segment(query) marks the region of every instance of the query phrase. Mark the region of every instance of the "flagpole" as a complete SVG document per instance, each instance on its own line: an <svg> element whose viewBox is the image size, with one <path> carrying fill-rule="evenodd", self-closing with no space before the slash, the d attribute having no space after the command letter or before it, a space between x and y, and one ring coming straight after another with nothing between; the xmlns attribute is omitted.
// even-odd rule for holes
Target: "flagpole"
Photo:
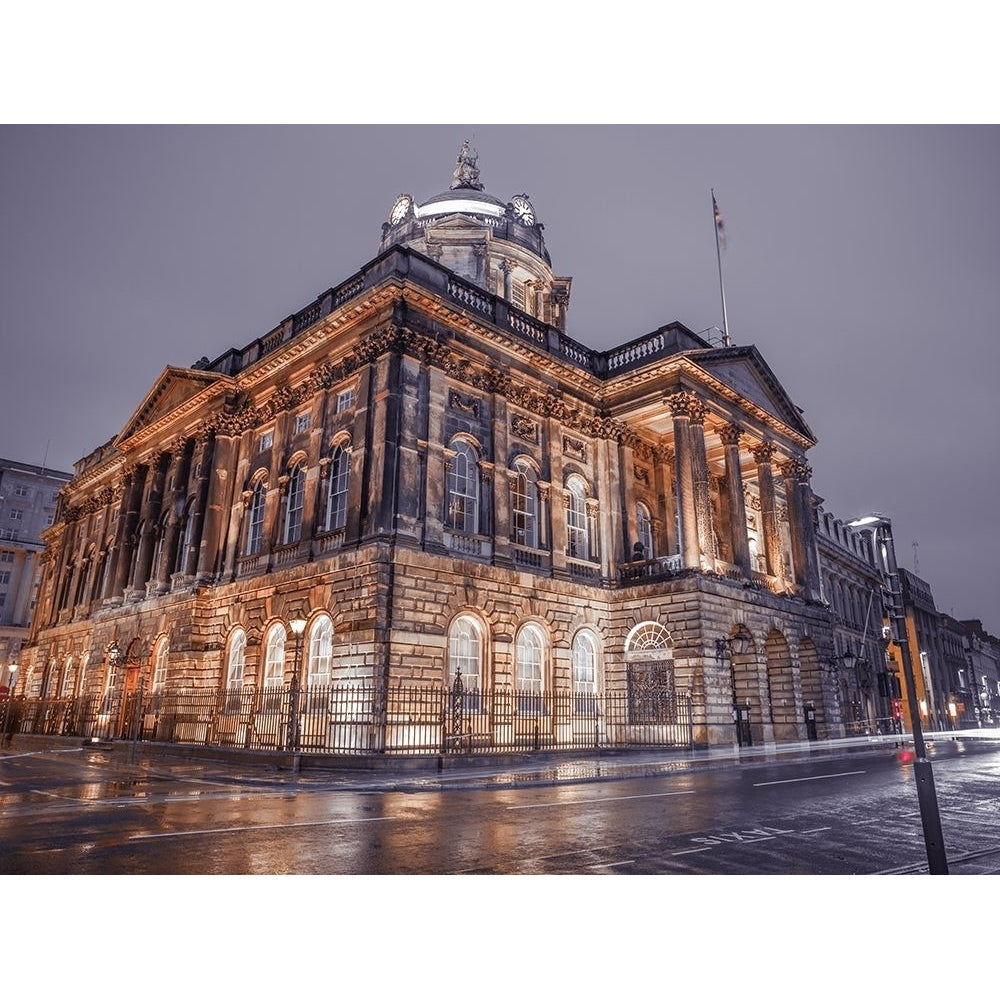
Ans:
<svg viewBox="0 0 1000 1000"><path fill-rule="evenodd" d="M722 312L724 346L729 347L731 343L728 328L728 322L721 260L720 231L722 223L713 189L711 189L714 227L715 232Z"/></svg>

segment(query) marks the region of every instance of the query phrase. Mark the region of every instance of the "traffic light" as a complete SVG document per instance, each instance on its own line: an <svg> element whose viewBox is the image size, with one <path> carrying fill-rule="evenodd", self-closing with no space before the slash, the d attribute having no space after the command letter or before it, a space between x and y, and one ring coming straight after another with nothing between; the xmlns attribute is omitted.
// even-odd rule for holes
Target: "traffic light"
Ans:
<svg viewBox="0 0 1000 1000"><path fill-rule="evenodd" d="M901 699L893 699L892 708L894 718L898 720L902 718L902 704Z"/></svg>

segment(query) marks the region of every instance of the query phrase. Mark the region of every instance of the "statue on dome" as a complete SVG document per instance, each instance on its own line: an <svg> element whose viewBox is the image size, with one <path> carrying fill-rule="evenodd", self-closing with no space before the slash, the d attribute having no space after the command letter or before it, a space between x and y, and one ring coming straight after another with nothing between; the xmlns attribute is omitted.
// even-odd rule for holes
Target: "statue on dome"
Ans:
<svg viewBox="0 0 1000 1000"><path fill-rule="evenodd" d="M479 171L477 165L478 153L470 147L469 140L464 139L458 155L450 189L467 188L478 190L482 190L483 186L479 181Z"/></svg>

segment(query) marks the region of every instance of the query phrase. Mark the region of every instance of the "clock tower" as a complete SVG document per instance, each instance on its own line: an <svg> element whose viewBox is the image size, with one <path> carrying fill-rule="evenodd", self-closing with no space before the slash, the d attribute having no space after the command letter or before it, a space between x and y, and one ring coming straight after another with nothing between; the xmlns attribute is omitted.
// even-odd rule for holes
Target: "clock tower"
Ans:
<svg viewBox="0 0 1000 1000"><path fill-rule="evenodd" d="M528 194L522 192L505 201L486 192L479 178L478 155L465 139L458 154L451 184L446 191L418 203L411 194L401 193L394 201L382 229L380 253L400 244L412 248L485 290L503 297L518 310L564 332L572 278L555 276L544 241L543 228Z"/></svg>

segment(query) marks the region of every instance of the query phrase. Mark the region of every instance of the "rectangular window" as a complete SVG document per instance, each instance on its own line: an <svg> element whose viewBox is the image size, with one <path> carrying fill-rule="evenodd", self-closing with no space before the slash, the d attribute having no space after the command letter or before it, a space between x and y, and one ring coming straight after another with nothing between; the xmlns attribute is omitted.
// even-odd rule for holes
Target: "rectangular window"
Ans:
<svg viewBox="0 0 1000 1000"><path fill-rule="evenodd" d="M51 526L54 521L54 515L50 514L46 516L46 526Z"/></svg>
<svg viewBox="0 0 1000 1000"><path fill-rule="evenodd" d="M355 404L355 393L353 388L342 391L337 395L335 412L338 414L353 408Z"/></svg>
<svg viewBox="0 0 1000 1000"><path fill-rule="evenodd" d="M12 509L9 514L11 520L23 520L23 511L15 509Z"/></svg>
<svg viewBox="0 0 1000 1000"><path fill-rule="evenodd" d="M15 540L16 534L12 529L4 528L0 528L0 539Z"/></svg>
<svg viewBox="0 0 1000 1000"><path fill-rule="evenodd" d="M10 571L2 571L0 574L0 584L9 584L11 575Z"/></svg>
<svg viewBox="0 0 1000 1000"><path fill-rule="evenodd" d="M30 492L29 488L23 485L18 485L15 490L15 495L21 497L26 497L30 496Z"/></svg>
<svg viewBox="0 0 1000 1000"><path fill-rule="evenodd" d="M259 451L262 452L271 448L273 444L273 431L269 431L262 434L259 443Z"/></svg>
<svg viewBox="0 0 1000 1000"><path fill-rule="evenodd" d="M3 606L5 604L7 595L5 594L7 593L0 593L0 606Z"/></svg>
<svg viewBox="0 0 1000 1000"><path fill-rule="evenodd" d="M8 563L14 561L14 553L10 551L6 551L0 552L0 562L4 562Z"/></svg>
<svg viewBox="0 0 1000 1000"><path fill-rule="evenodd" d="M297 415L295 423L295 433L298 434L309 430L311 423L311 419L310 414L306 413Z"/></svg>
<svg viewBox="0 0 1000 1000"><path fill-rule="evenodd" d="M511 300L513 305L522 311L525 311L525 291L524 284L514 280L511 287Z"/></svg>

